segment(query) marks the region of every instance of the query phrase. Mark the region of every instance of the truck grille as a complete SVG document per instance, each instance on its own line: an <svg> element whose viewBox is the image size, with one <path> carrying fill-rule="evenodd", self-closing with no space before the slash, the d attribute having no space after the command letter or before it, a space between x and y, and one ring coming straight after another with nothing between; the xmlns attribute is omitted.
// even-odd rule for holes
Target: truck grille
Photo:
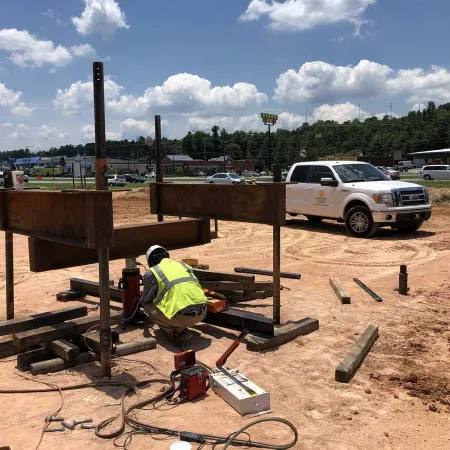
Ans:
<svg viewBox="0 0 450 450"><path fill-rule="evenodd" d="M394 206L406 206L423 205L428 204L428 192L424 189L399 189L393 191Z"/></svg>

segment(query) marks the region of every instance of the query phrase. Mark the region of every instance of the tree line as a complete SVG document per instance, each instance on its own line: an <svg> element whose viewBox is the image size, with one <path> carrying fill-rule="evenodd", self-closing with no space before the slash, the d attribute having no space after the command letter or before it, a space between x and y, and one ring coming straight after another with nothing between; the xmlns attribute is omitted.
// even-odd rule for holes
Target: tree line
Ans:
<svg viewBox="0 0 450 450"><path fill-rule="evenodd" d="M330 120L316 122L312 124L306 123L294 130L278 129L271 133L271 161L284 166L288 166L295 162L313 160L328 156L389 156L395 151L401 151L404 159L408 153L420 151L436 150L450 147L450 102L436 107L435 102L430 102L422 111L412 111L402 117L391 117L387 115L380 119L376 117L368 118L361 122L357 119L341 123ZM262 170L268 167L269 159L269 141L268 132L260 131L239 131L229 132L225 129L214 126L209 134L203 131L188 132L182 139L172 139L162 138L162 156L184 154L194 159L208 160L212 158L228 155L237 160L242 159L254 159L256 169ZM140 136L133 140L107 141L107 157L135 160L143 162L154 161L155 153L154 143L147 147L145 137ZM95 154L94 142L83 145L67 145L32 154L36 156L55 156L64 155L71 157L77 154L91 156ZM9 157L19 158L28 157L27 148L0 153L1 159L5 160Z"/></svg>

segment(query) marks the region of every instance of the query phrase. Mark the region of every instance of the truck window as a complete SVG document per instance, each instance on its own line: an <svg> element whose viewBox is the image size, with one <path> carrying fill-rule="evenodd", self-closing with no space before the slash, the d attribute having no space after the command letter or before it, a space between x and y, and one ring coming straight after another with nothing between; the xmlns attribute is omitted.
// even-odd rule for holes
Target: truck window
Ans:
<svg viewBox="0 0 450 450"><path fill-rule="evenodd" d="M328 178L335 179L334 175L330 168L326 166L315 166L314 169L310 182L310 183L314 183L319 184L322 178Z"/></svg>
<svg viewBox="0 0 450 450"><path fill-rule="evenodd" d="M307 175L309 171L310 167L311 166L304 165L300 165L296 167L295 167L290 180L291 182L304 183L306 182Z"/></svg>

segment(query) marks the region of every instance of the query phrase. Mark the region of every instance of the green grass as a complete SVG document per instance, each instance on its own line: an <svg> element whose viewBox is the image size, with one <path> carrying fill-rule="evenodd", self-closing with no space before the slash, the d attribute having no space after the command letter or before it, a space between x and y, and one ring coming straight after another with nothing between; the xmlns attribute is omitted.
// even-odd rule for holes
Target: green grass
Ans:
<svg viewBox="0 0 450 450"><path fill-rule="evenodd" d="M432 181L422 180L418 180L420 181L415 181L414 183L425 187L438 188L450 188L450 180Z"/></svg>

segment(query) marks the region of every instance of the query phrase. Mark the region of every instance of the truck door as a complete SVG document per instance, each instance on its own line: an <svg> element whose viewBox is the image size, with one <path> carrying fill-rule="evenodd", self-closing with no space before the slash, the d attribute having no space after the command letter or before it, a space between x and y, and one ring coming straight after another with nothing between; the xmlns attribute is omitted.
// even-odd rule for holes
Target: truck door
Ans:
<svg viewBox="0 0 450 450"><path fill-rule="evenodd" d="M311 166L307 165L299 165L294 168L289 181L296 184L288 184L286 187L286 202L287 212L302 214L306 214L306 209L307 203L306 199L307 195L306 184L307 176Z"/></svg>
<svg viewBox="0 0 450 450"><path fill-rule="evenodd" d="M318 165L313 167L313 171L307 186L307 215L325 217L339 217L339 187L321 186L320 181L323 178L331 178L335 181L337 179L329 166L322 166Z"/></svg>

